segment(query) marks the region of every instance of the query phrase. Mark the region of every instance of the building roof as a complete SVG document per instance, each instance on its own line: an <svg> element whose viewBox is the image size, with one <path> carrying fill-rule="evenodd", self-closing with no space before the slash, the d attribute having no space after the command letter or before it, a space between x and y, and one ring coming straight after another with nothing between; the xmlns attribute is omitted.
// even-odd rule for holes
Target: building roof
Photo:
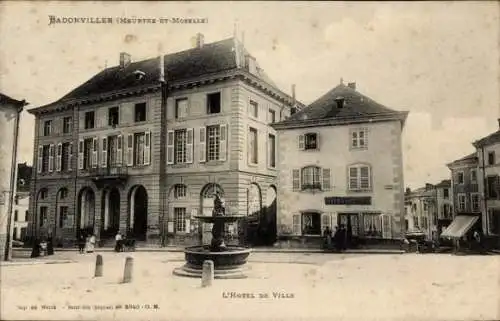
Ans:
<svg viewBox="0 0 500 321"><path fill-rule="evenodd" d="M403 123L406 119L408 112L397 111L389 108L381 104L362 94L355 89L343 84L339 84L334 88L300 111L296 113L287 119L276 124L281 125L294 124L298 124L315 120L334 119L342 120L359 118L376 119L380 117L394 116L398 116ZM336 100L343 97L344 103L343 108L338 108Z"/></svg>
<svg viewBox="0 0 500 321"><path fill-rule="evenodd" d="M477 164L478 160L477 153L475 152L459 159L455 160L452 162L447 164L448 167L450 167L458 165L465 165L470 164L472 165Z"/></svg>
<svg viewBox="0 0 500 321"><path fill-rule="evenodd" d="M242 44L234 38L229 38L179 52L164 55L164 77L167 83L183 81L237 69L245 65L245 59L249 54ZM64 96L56 102L30 110L34 111L40 108L82 100L90 97L139 88L160 87L160 56L154 58L133 62L124 67L116 66L105 69L92 77L87 81ZM251 74L288 98L270 79L260 66L256 62L256 70ZM138 72L142 73L142 77L137 77Z"/></svg>
<svg viewBox="0 0 500 321"><path fill-rule="evenodd" d="M445 179L447 180L443 180L439 183L435 185L436 187L440 188L444 188L451 187L451 180L449 179Z"/></svg>
<svg viewBox="0 0 500 321"><path fill-rule="evenodd" d="M20 101L12 98L4 94L0 93L0 106L11 105L17 106L19 107L23 107L27 104L25 100Z"/></svg>
<svg viewBox="0 0 500 321"><path fill-rule="evenodd" d="M473 144L476 148L493 144L500 142L500 128L499 130L493 133L474 142Z"/></svg>

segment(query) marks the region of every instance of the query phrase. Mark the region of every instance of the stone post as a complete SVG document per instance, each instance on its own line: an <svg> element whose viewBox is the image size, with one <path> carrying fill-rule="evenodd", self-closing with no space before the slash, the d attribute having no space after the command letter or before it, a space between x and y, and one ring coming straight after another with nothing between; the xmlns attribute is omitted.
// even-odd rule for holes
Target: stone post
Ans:
<svg viewBox="0 0 500 321"><path fill-rule="evenodd" d="M103 275L103 260L102 255L97 255L96 258L95 273L95 277L102 277Z"/></svg>
<svg viewBox="0 0 500 321"><path fill-rule="evenodd" d="M123 278L123 283L129 283L132 281L133 267L133 258L131 257L127 257L125 263L124 273Z"/></svg>
<svg viewBox="0 0 500 321"><path fill-rule="evenodd" d="M202 273L202 287L208 287L212 285L212 282L214 278L214 262L210 260L207 260L203 262Z"/></svg>

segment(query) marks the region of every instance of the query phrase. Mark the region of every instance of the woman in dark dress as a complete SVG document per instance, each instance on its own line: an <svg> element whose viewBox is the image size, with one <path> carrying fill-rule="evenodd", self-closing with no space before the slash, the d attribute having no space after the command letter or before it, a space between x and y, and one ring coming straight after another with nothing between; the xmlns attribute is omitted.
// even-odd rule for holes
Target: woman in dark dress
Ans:
<svg viewBox="0 0 500 321"><path fill-rule="evenodd" d="M52 255L54 254L53 239L52 235L50 234L47 239L47 255Z"/></svg>

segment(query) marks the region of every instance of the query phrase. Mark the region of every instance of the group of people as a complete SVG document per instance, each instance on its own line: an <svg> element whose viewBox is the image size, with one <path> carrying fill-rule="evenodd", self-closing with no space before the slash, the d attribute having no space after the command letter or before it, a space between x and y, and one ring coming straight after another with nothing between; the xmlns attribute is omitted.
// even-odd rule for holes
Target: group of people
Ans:
<svg viewBox="0 0 500 321"><path fill-rule="evenodd" d="M324 247L326 250L330 250L334 249L340 252L347 250L348 235L348 231L344 224L340 224L340 226L335 228L335 231L333 231L327 226L324 230L323 234L324 242Z"/></svg>
<svg viewBox="0 0 500 321"><path fill-rule="evenodd" d="M78 241L78 245L79 251L80 254L89 253L93 253L95 248L96 241L96 237L93 233L87 234L89 235L84 235L84 233L80 233Z"/></svg>
<svg viewBox="0 0 500 321"><path fill-rule="evenodd" d="M41 256L42 252L46 255L53 255L54 253L54 243L53 238L51 234L47 235L49 236L42 238L44 239L37 239L34 241L32 251L30 256L31 258L35 258Z"/></svg>

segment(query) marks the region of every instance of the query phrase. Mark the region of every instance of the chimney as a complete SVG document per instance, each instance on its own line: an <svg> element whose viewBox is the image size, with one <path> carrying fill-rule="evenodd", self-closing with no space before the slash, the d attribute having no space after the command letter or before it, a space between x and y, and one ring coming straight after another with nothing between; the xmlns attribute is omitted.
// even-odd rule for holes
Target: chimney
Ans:
<svg viewBox="0 0 500 321"><path fill-rule="evenodd" d="M354 90L356 90L356 82L349 82L348 85L348 87Z"/></svg>
<svg viewBox="0 0 500 321"><path fill-rule="evenodd" d="M120 68L126 68L131 62L131 55L125 52L121 52L120 55Z"/></svg>
<svg viewBox="0 0 500 321"><path fill-rule="evenodd" d="M292 96L293 104L294 106L296 102L296 85L294 84L293 83L291 88L292 92Z"/></svg>
<svg viewBox="0 0 500 321"><path fill-rule="evenodd" d="M340 97L335 98L335 101L337 105L337 108L340 109L344 108L345 100L344 98L339 96Z"/></svg>
<svg viewBox="0 0 500 321"><path fill-rule="evenodd" d="M197 33L195 37L192 38L193 46L193 48L199 48L203 47L204 43L204 35L200 33Z"/></svg>

